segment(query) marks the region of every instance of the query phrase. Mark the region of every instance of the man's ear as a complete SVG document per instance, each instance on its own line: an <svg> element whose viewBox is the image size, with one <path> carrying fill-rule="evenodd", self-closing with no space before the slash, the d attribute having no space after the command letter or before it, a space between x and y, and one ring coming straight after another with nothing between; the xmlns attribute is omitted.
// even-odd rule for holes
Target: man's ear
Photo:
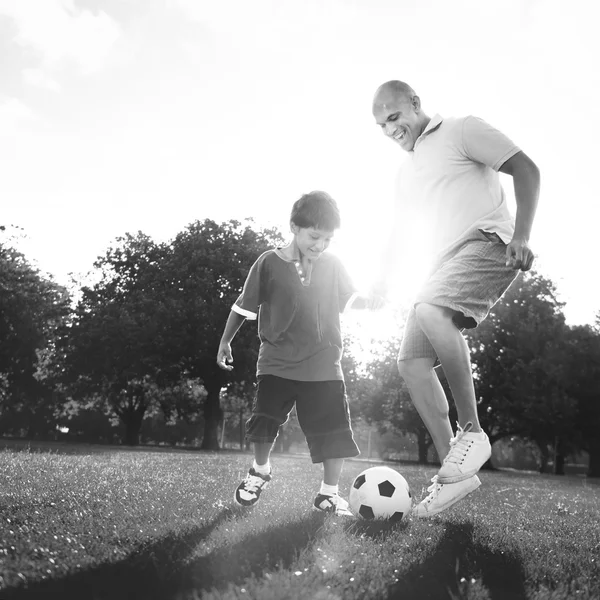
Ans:
<svg viewBox="0 0 600 600"><path fill-rule="evenodd" d="M416 95L412 97L411 103L414 109L417 113L420 111L421 107L421 102L420 97Z"/></svg>
<svg viewBox="0 0 600 600"><path fill-rule="evenodd" d="M294 222L290 221L290 228L291 232L295 235L298 234L298 233L300 229Z"/></svg>

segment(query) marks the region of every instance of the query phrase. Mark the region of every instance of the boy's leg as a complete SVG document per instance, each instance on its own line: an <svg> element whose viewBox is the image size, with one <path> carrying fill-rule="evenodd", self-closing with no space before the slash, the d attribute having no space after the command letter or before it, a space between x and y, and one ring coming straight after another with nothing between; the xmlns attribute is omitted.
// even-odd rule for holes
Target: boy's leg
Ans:
<svg viewBox="0 0 600 600"><path fill-rule="evenodd" d="M344 462L344 458L337 458L333 459L323 459L323 482L327 485L333 486L337 486L340 478Z"/></svg>
<svg viewBox="0 0 600 600"><path fill-rule="evenodd" d="M281 425L285 423L294 404L293 391L288 380L272 376L260 376L253 408L253 414L246 424L246 437L254 446L254 461L246 476L236 489L234 499L237 504L247 507L257 503L263 490L267 488L272 478L271 473L270 454Z"/></svg>
<svg viewBox="0 0 600 600"><path fill-rule="evenodd" d="M350 421L349 411L344 381L299 382L299 395L296 405L299 423L307 439L313 464L323 462L323 479L319 492L315 498L313 505L315 509L340 515L352 515L347 502L339 496L338 484L345 458L359 455L359 451L354 441Z"/></svg>
<svg viewBox="0 0 600 600"><path fill-rule="evenodd" d="M271 451L274 443L262 443L256 442L253 444L254 448L255 463L261 466L269 464L269 460Z"/></svg>

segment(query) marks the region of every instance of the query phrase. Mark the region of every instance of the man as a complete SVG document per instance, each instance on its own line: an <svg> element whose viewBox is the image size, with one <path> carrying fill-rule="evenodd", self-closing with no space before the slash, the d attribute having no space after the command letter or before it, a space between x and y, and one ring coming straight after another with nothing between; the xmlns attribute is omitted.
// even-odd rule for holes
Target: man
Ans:
<svg viewBox="0 0 600 600"><path fill-rule="evenodd" d="M420 99L409 85L400 81L390 81L378 87L373 102L373 114L383 133L409 154L399 171L394 233L387 253L389 258L397 255L397 246L403 238L401 228L417 229L420 247L404 253L404 260L410 260L424 249L434 257L433 266L409 313L398 358L399 371L406 383L413 402L431 435L442 465L428 490L429 494L413 511L419 517L427 517L444 510L480 486L476 473L491 455L490 441L479 425L469 351L461 330L477 327L519 273L531 269L533 255L528 243L539 196L540 171L530 158L502 133L476 117L452 118L430 117L423 111ZM434 369L439 360L454 397L458 414L458 429L454 437L448 415L448 403ZM511 218L497 171L512 175L517 206L516 219ZM379 287L385 287L386 274L382 274Z"/></svg>

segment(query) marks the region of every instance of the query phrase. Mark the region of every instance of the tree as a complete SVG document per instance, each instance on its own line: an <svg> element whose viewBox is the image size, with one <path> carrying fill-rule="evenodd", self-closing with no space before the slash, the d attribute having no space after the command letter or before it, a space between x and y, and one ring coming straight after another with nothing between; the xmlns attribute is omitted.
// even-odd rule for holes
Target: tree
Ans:
<svg viewBox="0 0 600 600"><path fill-rule="evenodd" d="M468 332L481 422L492 442L507 436L517 435L532 441L538 446L542 457L540 469L544 470L550 457L550 449L557 446L566 451L571 448L576 435L574 403L566 388L566 376L564 366L564 340L567 330L562 309L563 304L557 300L555 286L550 280L533 272L517 279L479 327Z"/></svg>
<svg viewBox="0 0 600 600"><path fill-rule="evenodd" d="M237 334L232 346L234 357L234 370L228 374L216 365L216 357L219 341L232 305L241 291L249 269L261 253L281 243L281 234L273 229L253 230L251 219L245 222L231 221L219 224L208 219L192 223L173 240L165 271L165 288L174 312L171 325L178 330L178 346L173 350L191 376L201 378L208 394L204 404L204 421L205 425L202 449L218 450L219 446L219 426L223 417L220 401L221 389L232 382L243 382L249 403L252 397L259 343L255 323L246 323Z"/></svg>
<svg viewBox="0 0 600 600"><path fill-rule="evenodd" d="M231 306L240 292L249 268L260 253L280 241L279 234L272 230L254 231L249 221L244 225L236 221L219 224L207 220L191 224L168 244L157 244L141 232L135 236L128 234L95 263L99 279L94 285L83 287L72 325L65 333L65 349L71 382L75 383L80 377L86 392L96 392L105 396L126 427L126 443L137 443L144 414L158 401L152 384L160 390L174 386L183 378L200 378L208 395L203 402L204 420L203 449L219 449L218 426L222 419L219 391L231 381L243 381L251 385L255 372L258 343L255 327L244 327L234 342L235 370L231 376L216 365L216 355L219 339Z"/></svg>
<svg viewBox="0 0 600 600"><path fill-rule="evenodd" d="M84 286L71 323L63 329L61 340L62 360L64 364L63 380L70 384L73 395L85 399L91 397L106 399L125 427L125 444L136 445L144 416L149 407L158 400L153 385L163 387L181 379L181 365L173 361L166 350L178 344L169 327L169 305L165 302L160 271L168 248L164 245L155 243L147 236L140 232L136 235L127 234L94 263L98 280L93 286Z"/></svg>
<svg viewBox="0 0 600 600"><path fill-rule="evenodd" d="M394 431L411 434L417 439L419 462L427 465L429 449L433 442L431 437L421 418L413 404L406 386L399 373L397 365L397 357L401 339L396 337L382 342L379 351L367 365L367 380L370 384L363 394L361 414L370 422L376 423L379 431L383 433Z"/></svg>
<svg viewBox="0 0 600 600"><path fill-rule="evenodd" d="M600 437L597 433L600 429L600 328L587 325L572 327L568 333L566 341L567 351L565 355L565 367L568 374L567 383L568 393L576 400L576 419L577 429L580 435L579 447L589 453L588 477L600 477Z"/></svg>
<svg viewBox="0 0 600 600"><path fill-rule="evenodd" d="M0 418L3 428L17 434L25 433L30 437L48 432L52 427L53 402L54 398L52 384L48 376L47 357L53 348L56 331L70 313L70 298L65 288L59 285L49 276L44 275L26 259L24 255L13 246L14 241L3 226L0 232L0 323Z"/></svg>

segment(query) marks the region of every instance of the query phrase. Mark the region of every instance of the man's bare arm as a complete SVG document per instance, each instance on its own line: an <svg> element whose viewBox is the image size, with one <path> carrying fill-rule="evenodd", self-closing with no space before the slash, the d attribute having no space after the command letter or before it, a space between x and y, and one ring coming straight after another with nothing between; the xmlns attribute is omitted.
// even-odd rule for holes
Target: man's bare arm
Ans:
<svg viewBox="0 0 600 600"><path fill-rule="evenodd" d="M540 173L538 167L524 152L520 151L504 163L499 171L512 176L517 207L514 235L506 250L507 266L525 271L531 268L534 256L529 246L529 239L538 203L540 187Z"/></svg>

